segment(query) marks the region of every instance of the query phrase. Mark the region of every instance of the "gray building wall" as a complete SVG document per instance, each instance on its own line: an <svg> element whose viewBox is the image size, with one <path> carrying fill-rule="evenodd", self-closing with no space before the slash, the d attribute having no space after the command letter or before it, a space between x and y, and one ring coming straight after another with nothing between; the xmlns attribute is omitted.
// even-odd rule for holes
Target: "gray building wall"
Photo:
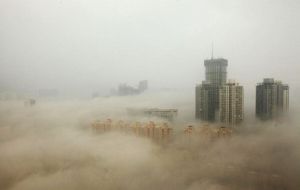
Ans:
<svg viewBox="0 0 300 190"><path fill-rule="evenodd" d="M274 81L274 79L267 78L269 79L264 79L263 83L261 83L257 84L256 89L256 116L262 119L269 119L277 117L288 110L289 106L289 89L288 85L283 84L279 81Z"/></svg>
<svg viewBox="0 0 300 190"><path fill-rule="evenodd" d="M219 91L222 85L226 84L227 76L227 70L228 60L221 58L216 59L212 59L204 60L205 72L205 81L203 81L201 85L196 86L195 92L196 99L195 114L197 119L208 121L214 121L217 119L217 115L219 107Z"/></svg>
<svg viewBox="0 0 300 190"><path fill-rule="evenodd" d="M211 83L212 84L217 86L221 86L225 84L227 79L227 70L228 60L221 58L217 58L219 59L209 59L204 61L205 69L205 75L206 81Z"/></svg>
<svg viewBox="0 0 300 190"><path fill-rule="evenodd" d="M213 85L212 84L203 82L201 85L196 86L196 108L195 112L196 114L196 118L199 119L207 121L215 121L216 117L216 113L218 102L218 98L216 97L217 93L216 92L218 89Z"/></svg>

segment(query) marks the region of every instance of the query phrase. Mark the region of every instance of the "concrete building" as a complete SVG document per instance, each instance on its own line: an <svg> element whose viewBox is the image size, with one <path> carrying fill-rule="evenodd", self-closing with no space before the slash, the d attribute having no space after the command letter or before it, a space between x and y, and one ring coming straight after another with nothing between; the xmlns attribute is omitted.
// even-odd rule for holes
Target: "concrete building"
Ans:
<svg viewBox="0 0 300 190"><path fill-rule="evenodd" d="M103 133L113 131L118 131L123 132L128 134L132 134L139 137L146 137L151 139L159 143L166 143L170 141L172 136L172 133L173 129L166 123L160 123L152 122L152 121L144 123L138 122L126 122L122 121L114 122L110 119L105 120L107 121L96 121L91 124L91 129L95 132L99 133Z"/></svg>
<svg viewBox="0 0 300 190"><path fill-rule="evenodd" d="M176 109L169 109L151 108L143 108L139 109L133 108L128 108L127 111L127 113L133 116L142 116L153 117L157 117L168 120L168 121L172 121L176 118L178 114L178 110Z"/></svg>
<svg viewBox="0 0 300 190"><path fill-rule="evenodd" d="M196 139L199 139L200 136L203 139L210 140L214 140L220 138L224 138L231 137L231 136L233 132L233 128L229 127L219 126L207 124L203 124L200 126L195 126L190 125L184 129L184 134L189 140L194 137L196 137Z"/></svg>
<svg viewBox="0 0 300 190"><path fill-rule="evenodd" d="M217 115L219 107L219 91L222 86L226 83L227 77L227 68L228 62L226 59L220 58L216 59L212 58L204 61L205 71L205 81L203 81L201 85L197 85L195 92L196 98L196 103L195 110L196 118L206 121L214 121L217 119Z"/></svg>
<svg viewBox="0 0 300 190"><path fill-rule="evenodd" d="M137 95L143 93L146 89L147 91L148 86L148 82L147 80L144 80L140 81L137 88L135 87L130 86L124 83L119 85L117 90L113 89L111 91L111 95L127 96L130 95Z"/></svg>
<svg viewBox="0 0 300 190"><path fill-rule="evenodd" d="M213 59L208 59L204 61L205 69L205 77L206 81L216 86L221 86L225 84L227 80L227 72L228 60L221 58L215 59L211 58Z"/></svg>
<svg viewBox="0 0 300 190"><path fill-rule="evenodd" d="M262 119L268 119L275 118L279 116L283 113L288 111L289 107L289 86L285 84L284 83L283 85L281 81L276 81L275 82L273 78L265 78L262 83L257 84L256 89L256 116Z"/></svg>
<svg viewBox="0 0 300 190"><path fill-rule="evenodd" d="M218 92L218 87L215 86L210 83L203 81L201 85L197 85L196 88L196 96L195 94L196 100L195 98L196 104L196 118L199 119L206 121L215 121L216 114L218 102L218 96L217 98Z"/></svg>
<svg viewBox="0 0 300 190"><path fill-rule="evenodd" d="M235 125L239 123L243 120L244 114L244 106L243 87L234 81L231 80L221 87L219 94L219 118L220 122L224 123L227 125Z"/></svg>

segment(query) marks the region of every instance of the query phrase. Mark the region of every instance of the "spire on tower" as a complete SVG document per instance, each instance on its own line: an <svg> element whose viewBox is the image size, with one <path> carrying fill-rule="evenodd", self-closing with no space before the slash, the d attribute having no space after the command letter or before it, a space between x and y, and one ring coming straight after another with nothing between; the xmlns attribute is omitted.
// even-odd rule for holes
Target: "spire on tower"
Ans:
<svg viewBox="0 0 300 190"><path fill-rule="evenodd" d="M212 41L212 46L211 59L215 58L214 57L214 45Z"/></svg>

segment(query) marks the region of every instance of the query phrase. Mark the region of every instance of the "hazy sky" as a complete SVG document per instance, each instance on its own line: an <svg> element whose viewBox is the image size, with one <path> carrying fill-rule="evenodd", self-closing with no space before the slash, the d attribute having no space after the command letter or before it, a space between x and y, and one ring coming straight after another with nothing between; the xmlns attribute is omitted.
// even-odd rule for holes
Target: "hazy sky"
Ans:
<svg viewBox="0 0 300 190"><path fill-rule="evenodd" d="M300 83L299 73L300 69L299 57L300 51L300 0L164 0L0 0L0 87L5 88L36 90L42 88L55 88L62 91L85 92L89 94L96 90L104 94L121 82L126 82L131 85L136 85L139 79L148 79L151 88L167 88L188 89L192 94L195 84L204 80L204 71L203 60L210 57L212 41L215 44L215 57L223 57L229 59L228 78L237 79L245 88L246 93L254 95L254 85L265 77L274 77L290 84L292 90L299 89Z"/></svg>
<svg viewBox="0 0 300 190"><path fill-rule="evenodd" d="M262 184L265 189L299 189L300 163L299 113L300 107L300 0L0 0L0 91L35 92L39 89L57 89L61 95L67 94L76 97L90 97L95 90L104 95L121 82L136 86L139 80L147 79L151 90L156 89L155 93L149 92L138 96L99 98L85 100L49 101L37 100L36 106L28 107L18 101L0 101L0 189L18 190L51 189L131 189L210 189L255 189ZM185 140L174 134L174 141L167 146L159 146L148 140L117 133L97 135L89 127L92 122L98 119L112 118L116 122L127 117L125 113L128 107L148 107L175 108L179 110L178 120L174 128L182 129L192 123L196 128L199 124L194 122L194 86L204 80L204 59L210 58L212 42L214 43L215 57L223 57L229 60L228 77L235 79L245 86L245 126L237 133L233 133L231 138L218 141L204 141L196 136L197 141ZM286 120L260 123L254 119L255 84L266 77L274 77L290 85L290 113ZM177 89L173 91L160 90L165 88Z"/></svg>

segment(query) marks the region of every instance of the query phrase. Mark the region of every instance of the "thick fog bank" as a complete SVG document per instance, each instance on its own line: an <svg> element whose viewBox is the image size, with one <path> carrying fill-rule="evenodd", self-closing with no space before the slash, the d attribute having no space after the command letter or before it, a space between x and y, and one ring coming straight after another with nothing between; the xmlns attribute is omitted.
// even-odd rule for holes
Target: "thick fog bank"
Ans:
<svg viewBox="0 0 300 190"><path fill-rule="evenodd" d="M214 190L233 189L299 189L300 185L298 178L300 174L300 132L297 119L278 122L260 122L256 121L235 132L230 138L223 138L211 141L200 137L188 138L178 133L173 141L166 145L162 146L147 139L116 132L97 134L89 129L89 125L93 120L110 117L114 119L126 119L123 108L128 107L132 102L109 98L87 101L39 102L34 106L26 108L22 102L0 102L0 189L22 190L47 189L77 190L88 189L166 189L210 189ZM153 101L148 100L149 105L154 105ZM179 125L184 127L183 121ZM135 101L137 105L141 101ZM171 104L165 103L166 106Z"/></svg>

